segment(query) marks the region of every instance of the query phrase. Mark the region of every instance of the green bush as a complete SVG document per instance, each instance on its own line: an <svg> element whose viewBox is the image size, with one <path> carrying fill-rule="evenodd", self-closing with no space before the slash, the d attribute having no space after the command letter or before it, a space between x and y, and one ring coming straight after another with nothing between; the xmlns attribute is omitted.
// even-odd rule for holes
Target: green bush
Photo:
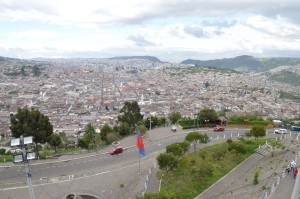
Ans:
<svg viewBox="0 0 300 199"><path fill-rule="evenodd" d="M6 151L6 149L1 148L0 151L0 155L4 155Z"/></svg>
<svg viewBox="0 0 300 199"><path fill-rule="evenodd" d="M166 146L166 151L167 153L171 153L176 156L179 157L182 155L183 155L184 151L179 143L173 143L173 144Z"/></svg>
<svg viewBox="0 0 300 199"><path fill-rule="evenodd" d="M256 171L255 171L254 175L253 184L256 185L258 184L259 170L258 170Z"/></svg>
<svg viewBox="0 0 300 199"><path fill-rule="evenodd" d="M247 153L247 149L246 145L241 142L231 142L233 143L229 144L228 150L231 151L235 151L236 153L240 153L244 154Z"/></svg>
<svg viewBox="0 0 300 199"><path fill-rule="evenodd" d="M193 177L194 176L198 178L200 178L211 177L213 175L214 167L211 163L203 162L199 163L196 168L195 166L192 170Z"/></svg>
<svg viewBox="0 0 300 199"><path fill-rule="evenodd" d="M233 140L229 138L229 140L228 138L226 142L229 144L230 144L234 141Z"/></svg>

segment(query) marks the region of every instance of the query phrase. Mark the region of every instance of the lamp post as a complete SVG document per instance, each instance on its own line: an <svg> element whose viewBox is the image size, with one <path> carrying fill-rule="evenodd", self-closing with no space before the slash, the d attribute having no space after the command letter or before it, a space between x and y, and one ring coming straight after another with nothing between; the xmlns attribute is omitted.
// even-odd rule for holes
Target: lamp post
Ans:
<svg viewBox="0 0 300 199"><path fill-rule="evenodd" d="M30 160L35 159L36 159L35 153L33 152L27 152L26 150L28 145L32 144L33 142L33 137L31 136L26 137L20 136L20 138L12 139L11 142L11 146L14 147L21 147L22 153L13 156L13 163L18 165L19 164L24 165L25 167L27 179L27 183L29 188L30 197L31 199L35 199L35 198L32 185L32 177L30 165Z"/></svg>
<svg viewBox="0 0 300 199"><path fill-rule="evenodd" d="M194 130L196 125L195 124L195 109L193 109L194 122Z"/></svg>
<svg viewBox="0 0 300 199"><path fill-rule="evenodd" d="M152 127L152 123L153 121L151 119L151 113L150 116L150 127L149 136L149 140L151 140L151 135Z"/></svg>
<svg viewBox="0 0 300 199"><path fill-rule="evenodd" d="M209 120L204 120L206 124L206 129L208 126L208 124Z"/></svg>
<svg viewBox="0 0 300 199"><path fill-rule="evenodd" d="M248 125L248 123L249 119L244 119L245 125L246 128Z"/></svg>

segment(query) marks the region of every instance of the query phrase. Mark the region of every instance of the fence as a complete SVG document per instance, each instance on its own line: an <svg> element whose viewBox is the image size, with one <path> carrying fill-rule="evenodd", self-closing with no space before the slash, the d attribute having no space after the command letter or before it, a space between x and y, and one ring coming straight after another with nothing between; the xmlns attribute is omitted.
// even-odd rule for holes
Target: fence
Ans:
<svg viewBox="0 0 300 199"><path fill-rule="evenodd" d="M157 165L155 162L153 166L149 168L148 172L145 177L143 181L142 196L144 196L144 194L148 191L149 191L149 188L155 189L157 182L156 183L156 179L155 172L156 174ZM159 190L150 190L152 192L156 192ZM152 187L149 186L153 185L152 186Z"/></svg>

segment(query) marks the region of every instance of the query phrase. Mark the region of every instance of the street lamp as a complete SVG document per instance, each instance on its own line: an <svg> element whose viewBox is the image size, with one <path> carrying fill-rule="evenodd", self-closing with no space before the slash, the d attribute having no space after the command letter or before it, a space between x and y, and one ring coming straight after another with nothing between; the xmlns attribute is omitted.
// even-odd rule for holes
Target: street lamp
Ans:
<svg viewBox="0 0 300 199"><path fill-rule="evenodd" d="M248 125L248 123L249 119L244 119L245 125L246 128Z"/></svg>
<svg viewBox="0 0 300 199"><path fill-rule="evenodd" d="M13 155L13 164L20 164L25 166L26 170L27 181L29 189L30 197L31 199L35 199L32 184L32 177L30 165L30 160L36 159L35 153L33 152L27 152L26 150L27 146L33 143L33 136L30 136L26 137L20 136L20 138L12 139L11 142L11 146L14 147L21 147L22 152L21 154Z"/></svg>
<svg viewBox="0 0 300 199"><path fill-rule="evenodd" d="M204 120L206 124L206 127L208 127L208 124L209 120Z"/></svg>
<svg viewBox="0 0 300 199"><path fill-rule="evenodd" d="M152 123L153 121L151 119L151 113L149 119L150 117L150 127L149 136L149 140L151 140L151 135L152 127Z"/></svg>

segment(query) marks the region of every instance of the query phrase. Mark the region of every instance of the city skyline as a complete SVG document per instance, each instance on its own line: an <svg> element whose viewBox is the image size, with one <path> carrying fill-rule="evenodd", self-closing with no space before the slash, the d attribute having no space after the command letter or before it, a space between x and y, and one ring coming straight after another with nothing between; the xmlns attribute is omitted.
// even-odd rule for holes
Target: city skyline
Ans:
<svg viewBox="0 0 300 199"><path fill-rule="evenodd" d="M0 56L23 58L46 57L52 58L63 57L69 58L76 57L90 58L88 57L104 58L118 56L142 56L146 55L158 57L161 61L178 62L188 59L196 59L203 60L234 57L245 54L257 57L271 57L278 56L299 57L300 15L298 11L300 4L294 0L281 1L271 0L262 2L257 0L253 1L247 0L240 2L226 0L222 1L152 1L141 1L133 0L124 2L115 0L103 2L93 0L83 1L56 1L47 2L34 0L18 1L13 0L0 2L0 32L1 36L0 43Z"/></svg>

